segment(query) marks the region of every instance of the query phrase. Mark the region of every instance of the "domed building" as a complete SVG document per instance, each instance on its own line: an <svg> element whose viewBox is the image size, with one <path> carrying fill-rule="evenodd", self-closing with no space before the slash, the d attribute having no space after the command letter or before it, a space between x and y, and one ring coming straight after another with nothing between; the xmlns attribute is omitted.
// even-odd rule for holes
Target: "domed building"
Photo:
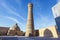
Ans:
<svg viewBox="0 0 60 40"><path fill-rule="evenodd" d="M20 29L17 24L17 23L11 27L10 28L9 30L20 30Z"/></svg>
<svg viewBox="0 0 60 40"><path fill-rule="evenodd" d="M9 28L7 35L10 36L17 36L15 35L19 36L22 36L24 34L20 29L17 24L16 22L16 24Z"/></svg>

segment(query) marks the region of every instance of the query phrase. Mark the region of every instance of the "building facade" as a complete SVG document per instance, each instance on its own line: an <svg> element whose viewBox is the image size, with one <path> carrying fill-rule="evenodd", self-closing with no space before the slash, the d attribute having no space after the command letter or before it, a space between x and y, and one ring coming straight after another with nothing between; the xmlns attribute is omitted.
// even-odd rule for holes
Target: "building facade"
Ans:
<svg viewBox="0 0 60 40"><path fill-rule="evenodd" d="M60 2L57 3L57 4L52 7L53 16L54 16L56 23L59 33L60 31Z"/></svg>

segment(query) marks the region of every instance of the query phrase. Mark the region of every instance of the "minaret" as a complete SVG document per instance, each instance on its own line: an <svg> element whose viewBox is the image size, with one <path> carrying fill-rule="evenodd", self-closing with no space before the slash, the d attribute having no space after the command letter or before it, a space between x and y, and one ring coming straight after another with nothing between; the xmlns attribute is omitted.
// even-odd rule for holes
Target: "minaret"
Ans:
<svg viewBox="0 0 60 40"><path fill-rule="evenodd" d="M25 36L27 37L32 36L34 36L34 26L33 15L33 4L29 3L28 6L28 17L27 21L26 32Z"/></svg>

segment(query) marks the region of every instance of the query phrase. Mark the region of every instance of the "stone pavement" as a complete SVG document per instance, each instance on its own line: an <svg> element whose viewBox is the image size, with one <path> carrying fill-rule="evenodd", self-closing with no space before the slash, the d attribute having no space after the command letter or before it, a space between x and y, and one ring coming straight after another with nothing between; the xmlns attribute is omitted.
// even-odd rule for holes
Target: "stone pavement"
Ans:
<svg viewBox="0 0 60 40"><path fill-rule="evenodd" d="M60 40L60 38L53 38L41 37L0 37L0 40Z"/></svg>

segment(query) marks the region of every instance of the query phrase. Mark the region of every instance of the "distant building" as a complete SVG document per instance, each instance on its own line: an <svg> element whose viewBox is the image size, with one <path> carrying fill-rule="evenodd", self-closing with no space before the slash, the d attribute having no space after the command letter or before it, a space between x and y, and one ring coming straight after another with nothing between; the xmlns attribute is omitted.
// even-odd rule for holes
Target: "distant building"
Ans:
<svg viewBox="0 0 60 40"><path fill-rule="evenodd" d="M0 36L6 36L9 29L8 27L1 27L0 25Z"/></svg>
<svg viewBox="0 0 60 40"><path fill-rule="evenodd" d="M25 32L21 31L17 24L15 24L15 25L9 28L5 27L0 27L0 36L24 36L25 34Z"/></svg>
<svg viewBox="0 0 60 40"><path fill-rule="evenodd" d="M39 36L39 28L38 30L34 30L34 34L35 36Z"/></svg>
<svg viewBox="0 0 60 40"><path fill-rule="evenodd" d="M12 27L10 27L7 33L8 36L15 36L15 35L19 36L23 36L24 33L21 31L17 24L16 24Z"/></svg>

